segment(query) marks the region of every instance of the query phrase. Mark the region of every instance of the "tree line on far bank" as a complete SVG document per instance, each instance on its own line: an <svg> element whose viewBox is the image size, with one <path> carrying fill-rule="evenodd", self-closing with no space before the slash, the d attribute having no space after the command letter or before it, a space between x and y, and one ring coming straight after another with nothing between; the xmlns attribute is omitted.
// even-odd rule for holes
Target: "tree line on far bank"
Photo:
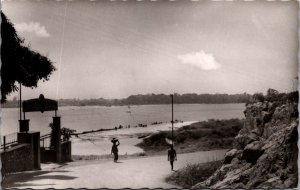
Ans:
<svg viewBox="0 0 300 190"><path fill-rule="evenodd" d="M144 95L132 95L126 98L122 99L105 99L101 98L95 99L58 99L59 106L96 106L94 105L103 106L113 106L136 105L142 105L165 104L170 104L171 100L170 95L160 94L148 94ZM252 95L245 93L241 94L231 94L233 95L225 94L181 94L183 95L178 94L174 94L174 104L214 104L237 103L246 103L251 101ZM4 105L3 103L3 107L18 107L19 103L16 96L12 101L7 101Z"/></svg>
<svg viewBox="0 0 300 190"><path fill-rule="evenodd" d="M265 95L262 93L256 93L252 95L247 93L237 94L197 94L193 93L189 94L174 94L174 104L215 104L238 103L248 103L264 101L274 101L278 99L282 101L289 101L298 102L298 91L287 93L280 93L276 90L272 89L268 89ZM102 98L94 99L58 99L59 106L118 106L141 105L149 105L170 104L171 100L170 95L160 94L147 94L145 95L132 95L126 98L122 99L106 99ZM14 100L8 101L1 107L19 107L19 102L16 96L12 99Z"/></svg>

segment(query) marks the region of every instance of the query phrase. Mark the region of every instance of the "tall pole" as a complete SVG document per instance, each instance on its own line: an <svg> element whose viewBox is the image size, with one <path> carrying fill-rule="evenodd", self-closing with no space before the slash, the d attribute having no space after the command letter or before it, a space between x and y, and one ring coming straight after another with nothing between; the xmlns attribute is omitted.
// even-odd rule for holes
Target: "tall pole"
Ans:
<svg viewBox="0 0 300 190"><path fill-rule="evenodd" d="M20 113L20 120L22 120L22 112L21 108L22 110L22 105L21 92L21 83L19 83L20 95L19 101L20 111L19 109Z"/></svg>
<svg viewBox="0 0 300 190"><path fill-rule="evenodd" d="M171 95L172 107L172 122L171 120L172 128L172 146L174 141L173 134L173 122L174 124L173 117L173 94Z"/></svg>

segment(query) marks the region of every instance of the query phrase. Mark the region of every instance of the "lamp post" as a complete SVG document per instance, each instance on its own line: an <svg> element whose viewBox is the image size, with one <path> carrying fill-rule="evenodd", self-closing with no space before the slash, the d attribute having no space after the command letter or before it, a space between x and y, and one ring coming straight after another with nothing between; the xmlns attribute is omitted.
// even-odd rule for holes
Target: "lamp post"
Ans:
<svg viewBox="0 0 300 190"><path fill-rule="evenodd" d="M172 128L172 146L174 144L173 140L174 142L173 133L173 122L174 124L173 117L173 95L173 94L169 96L171 96L172 108L172 118L171 122Z"/></svg>
<svg viewBox="0 0 300 190"><path fill-rule="evenodd" d="M22 117L22 93L21 86L22 86L20 82L19 84L20 93L19 102L19 109L20 113L18 114L20 114L19 118L20 116L19 125L19 132L28 132L29 128L29 120L26 120L25 117L25 112L23 112L23 120Z"/></svg>
<svg viewBox="0 0 300 190"><path fill-rule="evenodd" d="M21 92L21 83L19 83L20 94L19 101L19 107L20 111L19 109L20 113L20 120L22 120L22 105Z"/></svg>

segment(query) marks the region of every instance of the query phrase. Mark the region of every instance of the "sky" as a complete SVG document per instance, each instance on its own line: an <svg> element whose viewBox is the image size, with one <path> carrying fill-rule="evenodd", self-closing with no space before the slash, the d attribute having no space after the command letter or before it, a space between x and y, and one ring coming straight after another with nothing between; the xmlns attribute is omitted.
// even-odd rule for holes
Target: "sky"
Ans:
<svg viewBox="0 0 300 190"><path fill-rule="evenodd" d="M27 0L3 0L1 9L14 25L18 33L32 49L50 58L57 69L50 77L49 81L39 83L37 89L22 88L23 99L36 98L42 93L47 98L59 99L64 98L77 98L81 99L96 98L124 98L136 94L161 93L168 94L177 93L181 94L186 93L245 93L266 92L269 87L284 92L295 90L297 83L298 60L297 56L298 44L297 27L298 5L297 1L278 1L274 2L260 1L247 2L243 1L167 1L163 0L151 1L123 1L117 0L113 1L103 0L94 1L74 0L63 1ZM12 93L10 99L18 94Z"/></svg>

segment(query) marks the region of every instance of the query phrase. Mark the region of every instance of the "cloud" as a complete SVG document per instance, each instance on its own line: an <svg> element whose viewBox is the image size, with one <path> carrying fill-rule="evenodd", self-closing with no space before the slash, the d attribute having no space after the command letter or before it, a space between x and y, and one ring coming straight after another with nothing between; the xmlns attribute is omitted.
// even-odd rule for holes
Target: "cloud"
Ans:
<svg viewBox="0 0 300 190"><path fill-rule="evenodd" d="M43 27L39 22L31 22L27 23L23 22L21 23L19 23L15 24L15 27L18 32L25 33L23 32L34 33L36 36L41 37L50 37L50 35L47 31L44 25Z"/></svg>
<svg viewBox="0 0 300 190"><path fill-rule="evenodd" d="M187 53L189 54L178 55L177 58L184 64L191 65L195 67L199 68L203 70L215 70L221 68L221 65L217 62L212 54L206 53L202 50L198 52Z"/></svg>

